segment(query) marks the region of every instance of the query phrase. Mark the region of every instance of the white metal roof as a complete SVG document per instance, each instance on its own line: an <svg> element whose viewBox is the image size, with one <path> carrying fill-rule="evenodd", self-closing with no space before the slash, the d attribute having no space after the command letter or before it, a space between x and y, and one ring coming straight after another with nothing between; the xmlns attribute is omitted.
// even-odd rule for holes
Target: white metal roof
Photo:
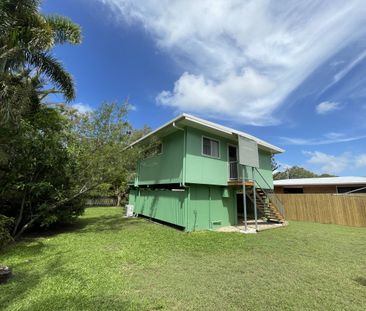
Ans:
<svg viewBox="0 0 366 311"><path fill-rule="evenodd" d="M212 129L216 130L216 131L230 135L238 136L242 136L255 141L259 144L257 145L264 147L268 149L273 153L281 153L285 151L278 147L249 134L227 127L199 118L189 114L184 113L173 119L151 132L131 144L130 147L140 142L162 130L166 128L170 127L174 124L184 120Z"/></svg>
<svg viewBox="0 0 366 311"><path fill-rule="evenodd" d="M366 177L365 177L344 176L346 177L329 177L311 178L291 179L275 180L274 183L275 186L295 186L318 185L352 185L352 184L356 185L366 184Z"/></svg>

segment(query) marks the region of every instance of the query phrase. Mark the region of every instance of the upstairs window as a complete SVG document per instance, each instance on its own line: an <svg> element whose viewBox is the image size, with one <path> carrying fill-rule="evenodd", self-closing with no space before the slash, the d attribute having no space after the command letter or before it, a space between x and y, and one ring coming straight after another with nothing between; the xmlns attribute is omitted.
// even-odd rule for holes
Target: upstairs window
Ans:
<svg viewBox="0 0 366 311"><path fill-rule="evenodd" d="M202 137L202 154L211 157L218 158L220 157L219 152L219 141L217 140L211 139L206 137Z"/></svg>

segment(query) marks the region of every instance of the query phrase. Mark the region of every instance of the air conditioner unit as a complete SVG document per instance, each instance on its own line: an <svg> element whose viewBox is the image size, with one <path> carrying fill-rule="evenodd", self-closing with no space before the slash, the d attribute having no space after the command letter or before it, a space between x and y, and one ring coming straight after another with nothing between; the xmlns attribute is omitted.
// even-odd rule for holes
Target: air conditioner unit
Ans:
<svg viewBox="0 0 366 311"><path fill-rule="evenodd" d="M130 204L127 204L126 207L126 213L125 217L134 217L134 205Z"/></svg>

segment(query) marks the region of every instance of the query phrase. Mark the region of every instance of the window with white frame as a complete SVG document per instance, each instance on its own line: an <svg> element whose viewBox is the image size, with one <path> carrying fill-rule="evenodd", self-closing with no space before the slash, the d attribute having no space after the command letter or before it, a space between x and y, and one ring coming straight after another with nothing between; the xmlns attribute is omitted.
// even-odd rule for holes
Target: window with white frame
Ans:
<svg viewBox="0 0 366 311"><path fill-rule="evenodd" d="M217 140L211 139L206 137L202 137L202 154L208 156L218 158L220 157L219 150L219 141Z"/></svg>

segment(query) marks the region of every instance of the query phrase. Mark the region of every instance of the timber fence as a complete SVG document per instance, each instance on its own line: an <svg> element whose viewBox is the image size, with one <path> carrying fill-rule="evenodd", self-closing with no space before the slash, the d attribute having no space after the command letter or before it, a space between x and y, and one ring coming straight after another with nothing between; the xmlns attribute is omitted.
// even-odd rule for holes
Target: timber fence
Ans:
<svg viewBox="0 0 366 311"><path fill-rule="evenodd" d="M331 224L336 224L360 227L366 227L366 195L359 195L355 194L351 195L331 194L276 194L282 202L284 206L287 220L295 220Z"/></svg>
<svg viewBox="0 0 366 311"><path fill-rule="evenodd" d="M117 204L117 199L114 197L94 197L90 198L87 198L85 201L85 205L88 207L108 206L116 206Z"/></svg>

